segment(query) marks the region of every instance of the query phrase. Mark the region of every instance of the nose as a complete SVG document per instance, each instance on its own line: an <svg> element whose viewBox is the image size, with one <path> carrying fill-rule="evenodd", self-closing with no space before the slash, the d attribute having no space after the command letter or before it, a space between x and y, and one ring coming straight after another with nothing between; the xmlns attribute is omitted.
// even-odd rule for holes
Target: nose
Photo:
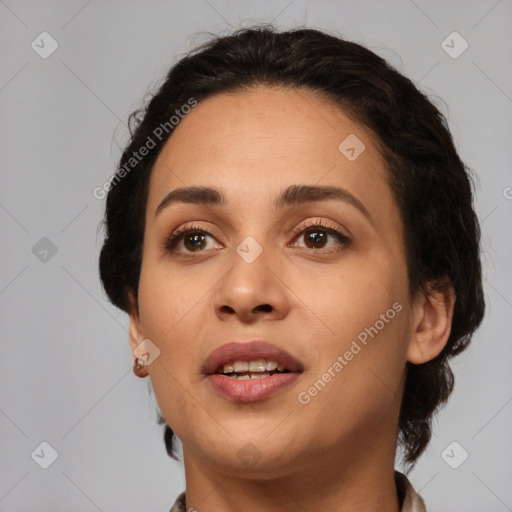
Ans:
<svg viewBox="0 0 512 512"><path fill-rule="evenodd" d="M255 261L249 263L237 254L234 254L231 268L220 281L215 292L213 302L217 317L222 321L235 320L245 323L252 323L263 320L267 321L283 319L288 313L290 308L289 290L284 282L278 276L283 274L275 266L271 265L264 251Z"/></svg>

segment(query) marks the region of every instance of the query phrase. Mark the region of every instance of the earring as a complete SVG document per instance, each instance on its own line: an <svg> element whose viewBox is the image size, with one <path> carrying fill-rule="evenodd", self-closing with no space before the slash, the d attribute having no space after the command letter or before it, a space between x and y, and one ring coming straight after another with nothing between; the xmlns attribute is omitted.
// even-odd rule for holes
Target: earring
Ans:
<svg viewBox="0 0 512 512"><path fill-rule="evenodd" d="M143 369L147 366L145 361L144 360L140 358L136 358L134 362L133 371L134 374L138 377L143 378L147 376L147 372Z"/></svg>
<svg viewBox="0 0 512 512"><path fill-rule="evenodd" d="M143 359L139 358L138 357L135 361L135 369L138 370L139 370L145 367L146 365L145 361Z"/></svg>

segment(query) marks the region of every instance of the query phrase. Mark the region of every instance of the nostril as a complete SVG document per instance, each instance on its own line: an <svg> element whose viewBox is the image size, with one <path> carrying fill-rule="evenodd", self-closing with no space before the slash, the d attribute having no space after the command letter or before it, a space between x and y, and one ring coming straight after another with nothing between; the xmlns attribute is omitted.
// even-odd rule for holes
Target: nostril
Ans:
<svg viewBox="0 0 512 512"><path fill-rule="evenodd" d="M271 312L272 310L272 306L267 304L265 304L257 307L256 309L262 310L266 312Z"/></svg>

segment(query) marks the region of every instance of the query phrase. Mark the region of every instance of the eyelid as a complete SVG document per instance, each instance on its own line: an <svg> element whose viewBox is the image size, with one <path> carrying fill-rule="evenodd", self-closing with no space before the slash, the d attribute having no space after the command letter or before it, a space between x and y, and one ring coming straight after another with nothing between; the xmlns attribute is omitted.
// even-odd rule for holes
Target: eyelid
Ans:
<svg viewBox="0 0 512 512"><path fill-rule="evenodd" d="M336 238L341 248L326 248L314 249L309 248L308 251L326 255L329 254L338 253L346 247L352 244L352 237L345 234L346 230L336 224L331 224L330 222L323 219L311 219L294 230L293 244L295 245L297 239L305 233L314 228L319 228L320 231L325 231L329 235Z"/></svg>
<svg viewBox="0 0 512 512"><path fill-rule="evenodd" d="M299 235L311 228L322 228L332 236L335 236L342 244L347 245L352 242L352 237L345 234L346 231L340 226L320 218L310 219L292 231L292 236L294 240ZM181 241L186 234L195 233L201 233L211 237L215 238L209 230L196 224L192 223L181 226L175 230L169 235L164 237L163 246L165 252L175 252L175 245ZM328 252L321 249L309 249L321 252ZM194 255L193 251L186 254ZM198 254L205 251L197 251Z"/></svg>
<svg viewBox="0 0 512 512"><path fill-rule="evenodd" d="M331 223L330 222L320 218L316 218L314 219L310 219L304 224L298 227L293 230L293 235L299 234L308 229L308 228L321 227L327 230L331 230L336 232L348 239L350 237L347 235L345 235L343 228L337 224Z"/></svg>
<svg viewBox="0 0 512 512"><path fill-rule="evenodd" d="M213 238L213 236L209 230L202 227L196 224L191 223L181 226L175 230L170 234L164 237L163 244L163 248L165 252L174 252L174 248L176 244L180 242L186 234L197 232L206 234Z"/></svg>

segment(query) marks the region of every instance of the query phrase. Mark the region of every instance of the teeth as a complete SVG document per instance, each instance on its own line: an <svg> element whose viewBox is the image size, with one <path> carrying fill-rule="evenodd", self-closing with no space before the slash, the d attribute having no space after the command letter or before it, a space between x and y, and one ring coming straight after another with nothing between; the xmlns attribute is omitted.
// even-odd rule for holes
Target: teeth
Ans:
<svg viewBox="0 0 512 512"><path fill-rule="evenodd" d="M250 361L248 369L252 372L264 372L265 370L265 361L263 360L253 360L255 361Z"/></svg>
<svg viewBox="0 0 512 512"><path fill-rule="evenodd" d="M259 373L254 373L250 375L251 379L258 379L271 376L270 375L270 374L266 372L263 372Z"/></svg>
<svg viewBox="0 0 512 512"><path fill-rule="evenodd" d="M223 373L230 373L234 372L234 370L233 366L229 364L225 364L223 368Z"/></svg>
<svg viewBox="0 0 512 512"><path fill-rule="evenodd" d="M238 380L248 380L265 378L270 376L270 373L266 372L257 372L253 373L249 373L237 374L233 373L232 375L228 375L229 378L232 378Z"/></svg>
<svg viewBox="0 0 512 512"><path fill-rule="evenodd" d="M270 361L267 361L265 366L267 371L271 371L275 370L278 366L277 362L269 360Z"/></svg>
<svg viewBox="0 0 512 512"><path fill-rule="evenodd" d="M252 378L261 378L270 376L269 372L273 372L277 370L281 372L285 370L285 366L273 360L257 359L249 362L247 361L234 361L223 365L222 373L227 374L236 374L231 376L234 378L245 380ZM252 373L249 375L244 375L248 372ZM235 375L238 373L243 375Z"/></svg>
<svg viewBox="0 0 512 512"><path fill-rule="evenodd" d="M249 367L249 362L245 361L235 361L233 364L234 371L237 372L241 372L248 371Z"/></svg>

